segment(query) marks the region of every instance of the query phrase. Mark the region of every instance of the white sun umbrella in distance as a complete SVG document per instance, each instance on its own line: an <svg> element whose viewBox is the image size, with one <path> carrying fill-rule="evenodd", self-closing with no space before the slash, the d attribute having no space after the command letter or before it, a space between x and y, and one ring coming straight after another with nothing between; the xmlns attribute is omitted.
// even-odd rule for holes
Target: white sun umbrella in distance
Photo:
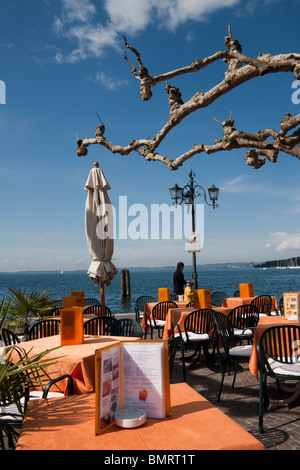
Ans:
<svg viewBox="0 0 300 470"><path fill-rule="evenodd" d="M87 273L96 285L100 286L101 298L101 310L102 316L105 316L105 299L104 284L109 285L117 273L117 269L111 261L114 248L113 211L107 191L111 189L102 171L99 167L98 162L94 162L93 168L90 172L84 189L88 192L86 201L85 212L85 227L88 249L92 260Z"/></svg>

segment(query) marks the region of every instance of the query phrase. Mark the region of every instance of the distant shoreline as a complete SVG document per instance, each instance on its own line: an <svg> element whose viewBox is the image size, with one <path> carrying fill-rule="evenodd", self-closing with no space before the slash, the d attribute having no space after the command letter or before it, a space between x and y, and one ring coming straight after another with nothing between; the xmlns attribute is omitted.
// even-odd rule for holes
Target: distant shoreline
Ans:
<svg viewBox="0 0 300 470"><path fill-rule="evenodd" d="M197 265L197 270L218 269L238 269L253 268L258 263L251 262L253 263L221 263L217 264ZM58 270L32 270L16 271L12 271L0 272L0 275L7 274L56 274L63 275L69 273L86 273L88 269L72 270L64 270L62 274L62 270L56 269ZM140 267L118 267L119 272L124 269L128 269L130 271L171 271L176 269L176 265L172 266ZM185 265L185 270L191 270L193 269L192 265Z"/></svg>

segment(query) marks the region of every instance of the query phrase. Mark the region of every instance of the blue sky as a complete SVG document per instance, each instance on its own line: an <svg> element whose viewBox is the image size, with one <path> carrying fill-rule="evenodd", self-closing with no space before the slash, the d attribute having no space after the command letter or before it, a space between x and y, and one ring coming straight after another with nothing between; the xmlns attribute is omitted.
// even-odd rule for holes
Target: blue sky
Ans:
<svg viewBox="0 0 300 470"><path fill-rule="evenodd" d="M224 152L210 156L203 154L194 157L174 172L161 163L145 161L138 153L127 156L114 155L99 145L90 146L87 157L76 156L76 131L81 138L92 137L99 122L97 112L106 126L105 136L113 143L126 145L132 140L154 135L169 118L169 109L163 82L152 89L154 97L148 102L142 102L139 96L139 86L123 56L123 42L117 31L126 34L128 41L138 49L151 76L191 64L195 60L225 49L224 40L230 23L233 35L238 38L246 55L257 57L260 52L280 53L299 52L299 0L248 0L184 0L85 0L0 0L0 79L6 85L5 103L0 104L1 171L0 176L0 271L71 269L87 269L90 261L84 230L85 183L94 161L98 161L111 187L110 198L118 213L120 197L126 197L128 208L128 224L137 224L137 215L129 215L137 203L149 210L153 204L171 204L169 188L176 183L183 187L188 181L188 173L193 169L198 183L206 188L213 184L220 188L219 208L204 207L204 245L197 257L198 264L278 259L300 255L300 189L299 185L300 163L296 158L281 153L276 164L267 163L258 171L245 164L242 151ZM222 136L222 128L213 118L224 121L232 110L237 128L252 132L271 127L278 130L280 121L287 113L299 114L300 104L292 102L294 75L285 73L257 78L223 97L210 108L199 111L187 119L169 136L161 150L168 156L180 155L195 143L211 143ZM175 265L179 259L191 265L191 256L186 250L184 239L134 239L128 238L115 240L114 264L118 267ZM225 67L222 63L201 72L174 79L172 83L180 87L183 99L187 100L198 90L206 90L222 80Z"/></svg>

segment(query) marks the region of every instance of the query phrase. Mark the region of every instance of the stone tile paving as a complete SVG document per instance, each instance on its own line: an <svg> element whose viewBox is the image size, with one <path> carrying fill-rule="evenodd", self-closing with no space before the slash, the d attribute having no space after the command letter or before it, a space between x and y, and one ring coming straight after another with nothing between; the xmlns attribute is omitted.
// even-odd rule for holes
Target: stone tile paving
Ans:
<svg viewBox="0 0 300 470"><path fill-rule="evenodd" d="M218 364L211 365L207 365L206 358L202 355L199 366L190 371L186 363L186 373L187 383L207 399L262 442L268 450L300 450L300 401L294 405L291 409L287 407L271 411L264 414L264 433L260 434L258 428L259 386L258 382L249 371L247 363L239 365L236 381L234 389L231 389L233 374L225 376L224 384L220 402L217 402L217 395L221 377ZM176 356L171 382L174 383L183 381L182 368L181 361ZM270 398L275 399L279 396L277 391L271 389L270 394Z"/></svg>

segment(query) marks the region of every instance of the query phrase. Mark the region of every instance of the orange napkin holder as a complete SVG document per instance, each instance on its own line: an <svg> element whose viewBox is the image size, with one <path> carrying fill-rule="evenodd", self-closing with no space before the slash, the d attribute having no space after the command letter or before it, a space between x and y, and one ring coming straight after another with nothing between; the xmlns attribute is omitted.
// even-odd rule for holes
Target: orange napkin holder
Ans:
<svg viewBox="0 0 300 470"><path fill-rule="evenodd" d="M61 345L67 344L71 345L82 344L84 343L83 316L83 308L74 306L71 308L67 308L63 307L61 311L60 320L61 320L60 333Z"/></svg>
<svg viewBox="0 0 300 470"><path fill-rule="evenodd" d="M240 297L254 297L254 292L253 283L241 283L243 284L239 284L239 287Z"/></svg>
<svg viewBox="0 0 300 470"><path fill-rule="evenodd" d="M197 289L193 291L193 296L194 308L196 309L211 308L212 306L211 294L211 290L209 289Z"/></svg>
<svg viewBox="0 0 300 470"><path fill-rule="evenodd" d="M161 302L166 301L170 301L170 289L168 288L158 288L158 301Z"/></svg>
<svg viewBox="0 0 300 470"><path fill-rule="evenodd" d="M85 303L85 292L83 291L72 291L71 294L72 297L75 297L75 302L74 306L83 307L84 307Z"/></svg>

